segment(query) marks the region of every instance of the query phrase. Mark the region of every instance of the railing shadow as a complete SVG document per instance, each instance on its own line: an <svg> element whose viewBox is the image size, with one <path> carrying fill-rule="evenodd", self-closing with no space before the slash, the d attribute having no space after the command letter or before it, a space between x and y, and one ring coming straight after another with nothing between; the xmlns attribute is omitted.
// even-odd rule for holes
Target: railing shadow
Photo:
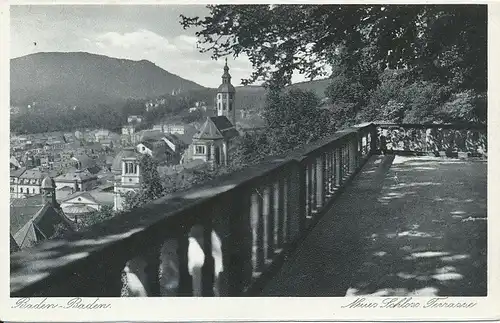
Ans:
<svg viewBox="0 0 500 323"><path fill-rule="evenodd" d="M486 255L487 251L486 202L486 173L484 167L458 161L448 162L442 160L419 158L393 165L387 177L384 189L369 217L360 222L360 230L365 233L364 241L367 247L362 256L365 260L361 266L347 295L398 296L418 295L429 296L485 296L487 292L486 285ZM425 172L418 172L417 167L425 167ZM459 185L464 185L467 189L454 189ZM420 206L417 213L412 208L416 205ZM468 196L462 196L460 192L467 192Z"/></svg>

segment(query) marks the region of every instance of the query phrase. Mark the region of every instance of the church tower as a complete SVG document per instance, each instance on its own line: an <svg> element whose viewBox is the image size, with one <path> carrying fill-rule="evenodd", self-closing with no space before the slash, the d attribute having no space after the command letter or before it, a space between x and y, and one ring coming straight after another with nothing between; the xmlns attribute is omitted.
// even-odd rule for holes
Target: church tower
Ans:
<svg viewBox="0 0 500 323"><path fill-rule="evenodd" d="M216 100L216 104L217 116L226 116L231 122L235 127L236 123L236 113L234 104L235 96L235 89L231 82L231 76L229 73L229 68L227 64L227 57L225 61L224 72L222 78L222 84L218 87Z"/></svg>
<svg viewBox="0 0 500 323"><path fill-rule="evenodd" d="M41 186L42 200L44 204L49 203L54 207L58 207L59 206L56 199L56 185L54 180L48 176L47 176L41 181Z"/></svg>

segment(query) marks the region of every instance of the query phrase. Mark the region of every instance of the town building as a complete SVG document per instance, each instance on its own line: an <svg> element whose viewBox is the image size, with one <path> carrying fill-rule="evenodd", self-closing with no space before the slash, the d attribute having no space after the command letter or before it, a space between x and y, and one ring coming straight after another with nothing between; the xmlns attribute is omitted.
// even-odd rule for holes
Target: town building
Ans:
<svg viewBox="0 0 500 323"><path fill-rule="evenodd" d="M178 134L184 134L186 130L186 125L185 125L181 123L173 123L164 122L153 125L153 130L160 131L163 133Z"/></svg>
<svg viewBox="0 0 500 323"><path fill-rule="evenodd" d="M11 250L17 250L30 247L42 240L50 239L55 234L61 225L63 229L70 230L74 230L74 222L69 219L63 212L56 198L56 188L54 180L47 176L41 182L40 188L41 194L23 199L11 198L10 213Z"/></svg>
<svg viewBox="0 0 500 323"><path fill-rule="evenodd" d="M129 115L127 119L127 123L132 124L137 124L141 123L143 119L142 116L133 115Z"/></svg>
<svg viewBox="0 0 500 323"><path fill-rule="evenodd" d="M65 215L74 222L78 222L78 217L100 210L104 207L114 207L114 193L102 191L98 189L88 191L82 192L77 192L68 196L63 200L61 202L61 207Z"/></svg>
<svg viewBox="0 0 500 323"><path fill-rule="evenodd" d="M61 189L65 187L69 187L75 192L83 191L87 191L95 187L98 179L97 175L93 175L86 171L80 169L75 170L67 172L54 178L56 185L56 189Z"/></svg>
<svg viewBox="0 0 500 323"><path fill-rule="evenodd" d="M17 169L11 169L10 172L10 197L13 198L18 198L19 188L20 176L27 170L24 168L21 168Z"/></svg>
<svg viewBox="0 0 500 323"><path fill-rule="evenodd" d="M19 176L17 188L17 198L23 198L35 195L41 194L41 184L43 179L48 176L54 176L56 173L52 171L43 171L37 167L32 169L27 169Z"/></svg>
<svg viewBox="0 0 500 323"><path fill-rule="evenodd" d="M123 194L136 191L140 188L140 170L139 159L140 155L134 147L127 147L118 153L115 158L112 165L111 170L114 175L114 210L118 211L123 209L123 205L124 199Z"/></svg>

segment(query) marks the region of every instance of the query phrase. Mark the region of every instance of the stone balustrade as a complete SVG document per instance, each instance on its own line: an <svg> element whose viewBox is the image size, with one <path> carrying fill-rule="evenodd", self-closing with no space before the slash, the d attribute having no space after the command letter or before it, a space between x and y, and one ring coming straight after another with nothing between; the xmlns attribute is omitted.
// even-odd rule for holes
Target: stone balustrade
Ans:
<svg viewBox="0 0 500 323"><path fill-rule="evenodd" d="M271 156L260 164L219 178L207 184L170 195L96 225L86 232L78 232L62 239L49 240L29 249L11 255L11 297L44 296L75 297L166 296L237 296L256 295L281 264L285 256L296 248L312 226L330 207L335 199L372 154L388 150L417 153L433 151L443 146L433 145L443 130L477 133L465 136L465 144L454 136L456 150L465 150L471 153L480 150L470 142L486 139L486 126L418 125L404 125L368 123L338 132L334 135L285 156Z"/></svg>

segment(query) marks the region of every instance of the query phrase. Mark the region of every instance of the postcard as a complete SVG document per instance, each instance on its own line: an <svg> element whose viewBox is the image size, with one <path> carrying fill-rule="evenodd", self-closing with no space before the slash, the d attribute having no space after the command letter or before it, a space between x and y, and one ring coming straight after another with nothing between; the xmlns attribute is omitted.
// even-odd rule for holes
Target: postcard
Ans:
<svg viewBox="0 0 500 323"><path fill-rule="evenodd" d="M455 2L238 3L90 1L84 2L41 1L35 2L8 1L0 5L1 54L2 152L10 164L9 188L2 189L4 239L1 247L2 267L0 319L9 322L147 322L222 322L445 321L499 320L499 260L497 184L499 179L494 160L498 157L498 116L500 4L492 2L475 3Z"/></svg>

